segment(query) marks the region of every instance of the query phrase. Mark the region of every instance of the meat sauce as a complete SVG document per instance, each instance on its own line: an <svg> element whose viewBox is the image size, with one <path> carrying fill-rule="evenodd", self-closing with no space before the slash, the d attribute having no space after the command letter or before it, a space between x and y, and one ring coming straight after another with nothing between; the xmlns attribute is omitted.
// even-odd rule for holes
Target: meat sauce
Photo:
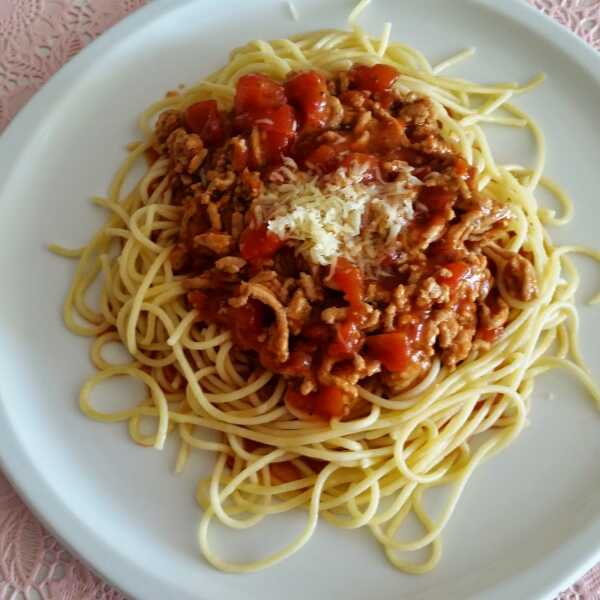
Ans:
<svg viewBox="0 0 600 600"><path fill-rule="evenodd" d="M424 180L429 174L444 170L474 189L475 172L462 157L452 152L428 150L432 137L420 132L409 116L405 119L393 87L400 74L389 65L379 64L371 66L357 65L347 72L347 89L337 89L332 101L332 83L314 70L293 74L282 84L260 74L246 74L237 81L232 112L221 111L214 100L204 100L186 107L183 118L187 131L199 136L208 150L226 146L232 138L244 141L233 146L230 155L231 170L244 182L254 171L265 177L289 156L303 169L324 175L342 167L362 166L363 181L395 177L387 166L397 160L412 166L414 176ZM301 330L289 337L289 356L284 362L278 361L266 342L266 333L276 320L272 308L253 298L237 308L229 304L240 278L227 285L204 291L195 290L188 292L188 303L198 311L200 321L216 323L229 329L238 349L255 352L261 365L290 379L285 402L300 412L326 419L346 416L352 399L347 387L321 382L319 372L324 361L349 365L358 355L392 376L416 369L416 381L426 373L433 351L427 325L433 314L430 308L421 309L412 300L392 330L369 326L376 306L366 293L369 286L374 283L381 294L390 293L400 285L413 285L410 270L381 276L377 281L367 280L357 265L339 257L334 269L322 269L323 299L313 302ZM478 310L466 306L482 290L482 273L436 239L422 254L427 263L421 279L429 278L449 292L446 307L458 313ZM275 268L282 280L310 269L298 265L296 256L285 241L247 215L234 254L247 263L246 277ZM459 195L456 187L423 185L417 201L422 208L409 229L414 238L424 237L437 223L446 227ZM355 110L362 115L365 99L388 116L349 122L343 120ZM197 234L210 226L204 213L188 223L188 247ZM475 337L491 344L502 334L503 325L491 328L479 327ZM327 324L320 317L323 308L345 308L344 317ZM393 271L401 253L391 252L382 265ZM290 268L278 270L277 261L291 263ZM302 389L301 382L313 381L312 389ZM336 101L345 109L341 119ZM335 128L329 125L338 118Z"/></svg>

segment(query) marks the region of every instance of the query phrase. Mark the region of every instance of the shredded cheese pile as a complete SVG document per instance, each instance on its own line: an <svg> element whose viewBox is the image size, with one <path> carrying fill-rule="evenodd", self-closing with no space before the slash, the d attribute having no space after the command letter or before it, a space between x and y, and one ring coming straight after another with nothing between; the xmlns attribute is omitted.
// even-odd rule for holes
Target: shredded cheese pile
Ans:
<svg viewBox="0 0 600 600"><path fill-rule="evenodd" d="M344 257L369 270L385 255L386 250L393 245L405 224L413 218L413 203L416 197L420 181L410 174L412 170L408 164L400 180L390 183L378 181L367 184L363 183L366 168L357 166L349 170L341 169L324 178L298 171L294 162L289 159L268 184L255 206L258 220L267 223L267 228L282 239L302 241L298 251L314 263L322 265L334 264L337 258Z"/></svg>

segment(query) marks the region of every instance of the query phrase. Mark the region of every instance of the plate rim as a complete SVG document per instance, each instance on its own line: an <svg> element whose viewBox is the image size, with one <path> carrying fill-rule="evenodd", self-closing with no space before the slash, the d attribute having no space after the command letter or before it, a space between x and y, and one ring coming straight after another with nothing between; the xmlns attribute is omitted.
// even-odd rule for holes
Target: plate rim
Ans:
<svg viewBox="0 0 600 600"><path fill-rule="evenodd" d="M169 591L162 580L154 576L149 580L148 573L115 546L104 542L95 535L93 526L82 521L66 507L45 476L36 469L35 462L27 448L21 444L6 413L5 398L0 389L0 468L25 504L49 532L77 558L106 581L131 598L146 598L146 592ZM62 90L78 80L84 74L86 65L92 64L130 33L135 33L170 13L191 4L200 3L208 0L152 0L111 27L84 48L57 71L13 118L0 137L0 202L9 187L22 155L26 153L35 137L35 131L43 125L46 115L60 109ZM552 598L571 585L600 560L600 513L588 529L574 536L540 562L477 596L491 600L500 600L525 591L537 598ZM489 4L512 19L526 23L544 38L568 53L571 60L584 63L586 72L596 71L600 87L600 53L573 32L540 12L525 0L508 0L501 7L491 0L473 0L478 4Z"/></svg>

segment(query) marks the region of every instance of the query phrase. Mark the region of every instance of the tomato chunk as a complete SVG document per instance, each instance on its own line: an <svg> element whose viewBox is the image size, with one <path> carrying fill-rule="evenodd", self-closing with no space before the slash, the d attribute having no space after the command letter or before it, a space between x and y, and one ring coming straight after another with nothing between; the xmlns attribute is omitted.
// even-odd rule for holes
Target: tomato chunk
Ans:
<svg viewBox="0 0 600 600"><path fill-rule="evenodd" d="M304 396L289 386L286 396L286 400L292 407L309 414L319 416L326 419L345 416L346 408L346 403L344 393L338 388L331 386L321 386L317 391Z"/></svg>
<svg viewBox="0 0 600 600"><path fill-rule="evenodd" d="M337 261L334 273L332 277L332 281L338 290L343 292L346 300L353 308L358 309L362 308L363 290L363 279L359 268L342 256Z"/></svg>
<svg viewBox="0 0 600 600"><path fill-rule="evenodd" d="M358 65L352 68L349 74L351 83L358 89L370 91L374 93L382 93L390 91L399 74L397 70L389 65L381 64L370 66Z"/></svg>
<svg viewBox="0 0 600 600"><path fill-rule="evenodd" d="M240 240L240 253L242 257L252 263L258 262L272 258L275 253L283 246L284 241L275 234L267 229L265 225L257 227L248 227L242 232Z"/></svg>
<svg viewBox="0 0 600 600"><path fill-rule="evenodd" d="M317 393L317 399L318 413L326 417L342 417L345 412L346 404L343 393L339 388L327 386L323 386Z"/></svg>
<svg viewBox="0 0 600 600"><path fill-rule="evenodd" d="M415 362L418 358L419 352L417 346L419 335L419 328L414 325L408 325L397 331L378 335L368 336L365 342L369 356L375 360L379 360L386 369L391 372L400 372L405 370L411 362Z"/></svg>
<svg viewBox="0 0 600 600"><path fill-rule="evenodd" d="M264 131L273 131L291 136L295 133L296 127L296 121L294 111L290 105L285 104L276 108L270 108L259 111L238 113L235 118L235 124L238 129L242 131L249 131L255 126Z"/></svg>
<svg viewBox="0 0 600 600"><path fill-rule="evenodd" d="M250 167L254 169L262 166L280 163L286 150L294 139L297 126L294 110L290 105L285 104L276 108L270 108L255 112L246 112L236 115L234 123L238 130L248 132L256 126L258 130L262 155L262 161L259 165L252 153L249 157Z"/></svg>
<svg viewBox="0 0 600 600"><path fill-rule="evenodd" d="M296 127L296 122L293 110L289 105L284 105L276 109L265 112L260 118L254 122L259 129L259 133L261 141L261 147L264 154L264 159L267 164L276 164L281 162L284 153L294 138Z"/></svg>
<svg viewBox="0 0 600 600"><path fill-rule="evenodd" d="M236 87L236 92L234 100L234 106L236 114L249 113L256 113L279 107L286 103L285 88L265 75L257 74L248 74L241 77L238 81Z"/></svg>
<svg viewBox="0 0 600 600"><path fill-rule="evenodd" d="M262 113L259 125L263 129L267 131L275 131L290 136L294 134L297 126L294 112L291 106L286 104L276 109L271 109Z"/></svg>
<svg viewBox="0 0 600 600"><path fill-rule="evenodd" d="M223 142L226 133L225 122L223 115L219 110L215 100L207 100L192 104L185 110L185 118L187 126L191 132L198 134L206 145L217 145Z"/></svg>
<svg viewBox="0 0 600 600"><path fill-rule="evenodd" d="M322 128L326 123L328 110L327 105L328 92L325 79L318 73L314 71L307 71L294 76L285 83L285 90L289 103L295 107L300 113L301 128L306 131Z"/></svg>

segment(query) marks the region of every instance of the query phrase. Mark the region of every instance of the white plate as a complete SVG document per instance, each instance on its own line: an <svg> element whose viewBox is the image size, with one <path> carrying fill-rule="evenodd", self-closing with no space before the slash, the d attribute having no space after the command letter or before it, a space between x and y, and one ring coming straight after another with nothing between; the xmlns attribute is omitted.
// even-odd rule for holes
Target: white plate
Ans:
<svg viewBox="0 0 600 600"><path fill-rule="evenodd" d="M352 1L294 0L302 19L295 24L282 0L156 2L130 17L81 53L34 98L3 135L0 151L0 264L2 299L0 314L0 450L2 465L36 512L82 557L131 596L145 600L318 598L379 599L396 598L492 599L549 597L600 558L600 417L589 399L565 373L544 378L536 389L530 428L503 455L477 470L444 535L444 555L438 570L420 578L394 572L368 533L341 531L322 524L308 546L297 556L266 572L251 576L224 575L207 566L197 552L195 536L199 513L193 498L194 484L202 469L200 459L181 477L173 476L174 446L161 453L131 444L124 425L107 426L85 420L76 406L81 380L91 371L87 341L73 337L62 325L59 309L73 271L72 264L48 254L45 243L82 244L105 216L86 201L94 193L103 193L124 152L124 145L136 136L135 118L146 105L180 83L193 82L225 62L230 49L249 39L282 37L305 30L344 25ZM542 70L549 75L548 83L518 103L536 116L549 138L548 172L570 190L577 204L577 219L556 237L598 246L600 61L591 49L521 2L510 0L376 0L364 14L364 25L375 33L387 19L394 23L393 36L420 48L434 61L471 44L479 48L478 57L453 72L483 81L525 79ZM246 558L285 543L299 528L305 514L286 515L261 532L238 540L233 533L223 537L237 541L230 556ZM583 350L599 379L600 312L581 307ZM500 161L527 160L527 148L500 134L492 136ZM585 296L600 283L592 268L583 262Z"/></svg>

